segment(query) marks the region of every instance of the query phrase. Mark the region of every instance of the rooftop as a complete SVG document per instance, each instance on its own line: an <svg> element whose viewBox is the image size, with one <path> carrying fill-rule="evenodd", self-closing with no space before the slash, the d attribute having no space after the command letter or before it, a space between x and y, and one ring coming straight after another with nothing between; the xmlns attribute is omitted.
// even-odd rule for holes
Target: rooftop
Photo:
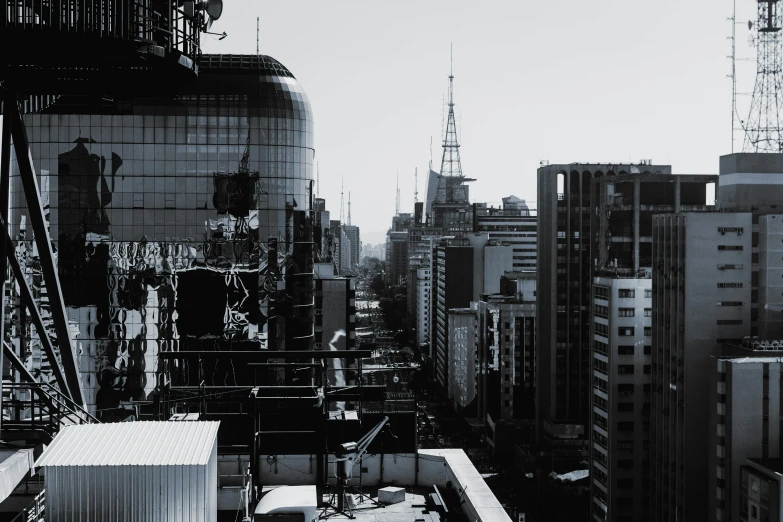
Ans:
<svg viewBox="0 0 783 522"><path fill-rule="evenodd" d="M134 465L149 466L204 465L208 463L216 444L219 422L167 421L137 421L139 422L74 425L63 428L35 464L36 467L57 466L121 466Z"/></svg>
<svg viewBox="0 0 783 522"><path fill-rule="evenodd" d="M748 458L748 460L758 465L776 473L783 475L783 458L769 458L765 459L761 458Z"/></svg>

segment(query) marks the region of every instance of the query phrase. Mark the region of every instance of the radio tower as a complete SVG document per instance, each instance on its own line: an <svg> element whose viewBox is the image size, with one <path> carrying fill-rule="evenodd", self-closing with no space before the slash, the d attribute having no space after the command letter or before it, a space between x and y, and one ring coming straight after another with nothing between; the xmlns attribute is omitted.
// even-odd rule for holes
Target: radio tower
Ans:
<svg viewBox="0 0 783 522"><path fill-rule="evenodd" d="M414 203L418 203L418 181L417 166L415 169L415 180L414 185L415 183L414 194Z"/></svg>
<svg viewBox="0 0 783 522"><path fill-rule="evenodd" d="M781 110L783 106L783 92L781 80L782 69L781 38L780 34L783 20L783 15L781 11L780 0L758 0L758 9L756 25L757 73L748 119L744 127L745 133L743 152L761 152L778 153L783 152L783 127L781 123Z"/></svg>
<svg viewBox="0 0 783 522"><path fill-rule="evenodd" d="M348 226L351 226L351 194L349 190L348 206L347 223Z"/></svg>
<svg viewBox="0 0 783 522"><path fill-rule="evenodd" d="M400 199L399 178L399 174L397 170L397 178L396 199L396 214L394 215L399 215L400 213Z"/></svg>
<svg viewBox="0 0 783 522"><path fill-rule="evenodd" d="M454 77L453 72L453 51L450 62L449 89L448 112L445 136L444 135L441 175L452 177L462 177L462 173L454 111L453 84Z"/></svg>
<svg viewBox="0 0 783 522"><path fill-rule="evenodd" d="M341 226L345 223L344 204L344 185L342 177L341 178L341 193L340 214L340 220Z"/></svg>

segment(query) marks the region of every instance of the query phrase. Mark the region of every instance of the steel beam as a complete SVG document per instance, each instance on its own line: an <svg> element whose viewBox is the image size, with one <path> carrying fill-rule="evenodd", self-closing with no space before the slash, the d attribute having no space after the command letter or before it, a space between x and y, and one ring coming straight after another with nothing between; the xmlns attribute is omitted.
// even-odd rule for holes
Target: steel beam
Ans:
<svg viewBox="0 0 783 522"><path fill-rule="evenodd" d="M14 368L19 372L22 379L27 382L34 385L40 384L29 371L21 360L17 356L7 342L2 342L3 347L2 352ZM40 387L34 386L32 389L41 400L48 406L50 415L53 415L55 411L54 405L47 393L45 393Z"/></svg>
<svg viewBox="0 0 783 522"><path fill-rule="evenodd" d="M166 360L207 359L232 358L247 360L262 360L279 358L283 359L298 358L331 359L337 358L354 359L371 357L373 353L369 350L349 350L329 351L325 350L305 351L275 351L262 350L258 351L175 351L159 352L159 357Z"/></svg>
<svg viewBox="0 0 783 522"><path fill-rule="evenodd" d="M25 126L16 100L7 94L4 118L9 118L11 123L11 132L22 186L24 190L31 223L40 258L42 270L47 291L61 357L71 399L78 405L86 409L78 362L71 343L64 303L48 229L43 212L37 180Z"/></svg>
<svg viewBox="0 0 783 522"><path fill-rule="evenodd" d="M3 125L0 137L0 217L3 221L3 226L7 229L7 219L9 195L10 163L11 131L9 118L3 115L0 125ZM5 290L7 270L6 257L7 244L0 240L0 343L5 343L5 328L6 294ZM3 114L7 113L7 106L11 103L1 99L3 106ZM0 368L4 367L3 358L3 350L0 350ZM0 412L2 408L2 383L0 383ZM0 419L0 430L2 426L2 419Z"/></svg>
<svg viewBox="0 0 783 522"><path fill-rule="evenodd" d="M25 278L21 267L15 255L13 243L7 231L6 236L5 248L7 252L7 259L10 264L16 280L19 286L22 302L26 305L31 317L33 323L39 335L42 346L51 364L55 379L63 394L72 398L68 384L55 352L39 311L37 307L31 290Z"/></svg>

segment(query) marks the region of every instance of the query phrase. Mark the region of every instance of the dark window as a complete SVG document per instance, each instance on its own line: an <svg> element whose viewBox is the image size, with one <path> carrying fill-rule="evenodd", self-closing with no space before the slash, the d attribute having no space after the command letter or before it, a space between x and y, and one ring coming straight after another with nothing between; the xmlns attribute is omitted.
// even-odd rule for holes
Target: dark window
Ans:
<svg viewBox="0 0 783 522"><path fill-rule="evenodd" d="M619 308L618 311L618 316L621 317L634 317L635 315L635 309L633 308Z"/></svg>
<svg viewBox="0 0 783 522"><path fill-rule="evenodd" d="M634 353L634 346L632 345L618 345L618 354L621 355L633 355Z"/></svg>
<svg viewBox="0 0 783 522"><path fill-rule="evenodd" d="M634 327L618 327L618 335L621 336L633 336L634 334Z"/></svg>
<svg viewBox="0 0 783 522"><path fill-rule="evenodd" d="M617 464L619 469L629 469L633 468L634 461L631 459L618 459Z"/></svg>
<svg viewBox="0 0 783 522"><path fill-rule="evenodd" d="M621 374L634 374L634 365L618 365L618 373Z"/></svg>
<svg viewBox="0 0 783 522"><path fill-rule="evenodd" d="M644 345L644 355L650 355L651 353L651 345Z"/></svg>
<svg viewBox="0 0 783 522"><path fill-rule="evenodd" d="M617 423L617 427L618 431L625 432L630 432L634 431L634 422L630 421L623 421Z"/></svg>
<svg viewBox="0 0 783 522"><path fill-rule="evenodd" d="M634 408L634 403L630 402L620 402L622 403L618 403L618 411L621 412L633 412Z"/></svg>
<svg viewBox="0 0 783 522"><path fill-rule="evenodd" d="M740 245L718 245L718 251L742 251L744 246Z"/></svg>
<svg viewBox="0 0 783 522"><path fill-rule="evenodd" d="M644 335L647 336L651 336L652 334L652 328L648 326L644 327Z"/></svg>
<svg viewBox="0 0 783 522"><path fill-rule="evenodd" d="M635 296L635 290L633 289L619 289L618 293L618 297L623 298L634 298Z"/></svg>
<svg viewBox="0 0 783 522"><path fill-rule="evenodd" d="M618 491L619 490L628 490L633 489L634 483L633 479L631 478L619 478L621 479L617 479L616 483Z"/></svg>

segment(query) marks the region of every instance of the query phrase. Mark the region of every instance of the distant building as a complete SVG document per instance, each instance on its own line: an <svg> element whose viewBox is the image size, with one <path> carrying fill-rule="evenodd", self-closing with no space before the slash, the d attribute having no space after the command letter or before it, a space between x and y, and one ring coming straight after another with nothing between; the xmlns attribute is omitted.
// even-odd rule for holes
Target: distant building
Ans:
<svg viewBox="0 0 783 522"><path fill-rule="evenodd" d="M387 287L400 285L406 282L408 259L408 252L407 231L390 231L387 233L386 254L386 283Z"/></svg>
<svg viewBox="0 0 783 522"><path fill-rule="evenodd" d="M652 362L652 279L611 276L596 276L593 285L593 381L592 396L593 416L591 430L591 463L590 470L592 498L591 509L594 518L611 521L644 519L649 510L650 474L649 450L650 438L650 406Z"/></svg>
<svg viewBox="0 0 783 522"><path fill-rule="evenodd" d="M653 219L652 235L653 241L653 314L651 448L652 483L655 487L650 509L652 520L704 520L711 493L708 489L709 479L704 475L715 471L708 468L709 452L703 448L709 439L710 380L711 357L722 343L745 337L751 320L751 265L752 217L750 213L720 212L686 212L678 214L657 215Z"/></svg>
<svg viewBox="0 0 783 522"><path fill-rule="evenodd" d="M431 308L430 310L432 295L432 271L429 266L424 268L418 268L416 272L415 304L415 314L416 336L417 345L420 347L431 342Z"/></svg>
<svg viewBox="0 0 783 522"><path fill-rule="evenodd" d="M356 347L355 327L356 321L355 296L355 278L331 278L315 278L315 350L350 350ZM346 385L350 379L354 379L356 375L346 372L340 372L339 368L346 368L346 359L329 359L329 365L330 371L328 375L330 384L335 385Z"/></svg>
<svg viewBox="0 0 783 522"><path fill-rule="evenodd" d="M343 229L347 237L350 242L349 263L351 269L355 269L361 263L361 250L360 227L353 225L345 225Z"/></svg>
<svg viewBox="0 0 783 522"><path fill-rule="evenodd" d="M457 411L465 408L476 396L476 312L471 308L455 308L449 310L448 321L448 329L449 349L448 356L449 366L447 395Z"/></svg>
<svg viewBox="0 0 783 522"><path fill-rule="evenodd" d="M513 249L513 270L535 270L537 255L537 217L533 215L524 200L519 199L514 196L503 198L503 209L498 209L482 205L474 204L475 232L487 233L490 240L500 241L512 245Z"/></svg>
<svg viewBox="0 0 783 522"><path fill-rule="evenodd" d="M434 339L432 352L434 365L435 379L444 391L448 392L449 374L449 353L448 322L449 310L456 308L469 308L473 293L473 248L467 245L451 246L447 244L437 246L433 267L433 312L434 318L432 335Z"/></svg>
<svg viewBox="0 0 783 522"><path fill-rule="evenodd" d="M478 393L477 416L482 423L488 416L495 422L499 420L534 419L535 364L536 283L535 272L507 272L501 277L503 283L499 293L482 295L475 308L478 317L476 337L477 347L477 387Z"/></svg>

